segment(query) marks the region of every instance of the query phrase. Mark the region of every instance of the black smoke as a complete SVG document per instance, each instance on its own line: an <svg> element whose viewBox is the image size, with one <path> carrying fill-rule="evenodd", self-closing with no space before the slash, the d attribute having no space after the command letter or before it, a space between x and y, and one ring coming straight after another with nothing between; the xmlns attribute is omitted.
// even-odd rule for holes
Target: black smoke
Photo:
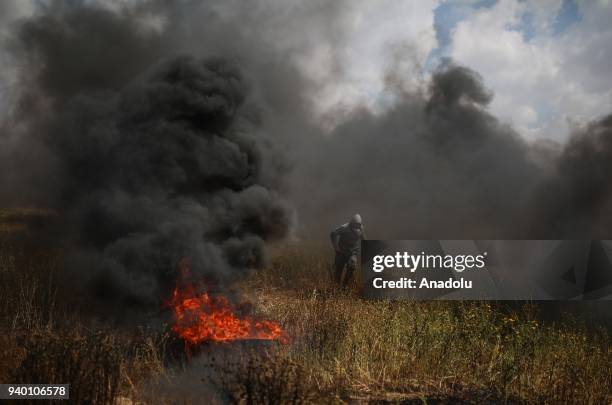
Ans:
<svg viewBox="0 0 612 405"><path fill-rule="evenodd" d="M90 296L123 310L155 309L176 278L180 260L188 257L194 278L213 277L215 282L230 280L264 263L264 242L285 237L290 227L292 211L276 190L281 186L277 172L284 165L268 135L261 130L259 108L250 100L251 87L237 63L227 58L159 55L162 39L141 33L130 16L94 8L80 8L41 16L21 24L18 34L22 65L23 97L12 129L23 131L12 156L3 161L11 175L3 176L5 186L15 178L19 188L29 189L26 201L7 186L2 189L3 200L38 205L59 213L61 229L55 229L67 249L66 263L70 271L70 282ZM27 173L19 171L23 164Z"/></svg>
<svg viewBox="0 0 612 405"><path fill-rule="evenodd" d="M301 157L302 161L297 167L295 184L302 185L316 181L316 187L295 188L301 220L308 223L315 218L328 226L346 221L353 212L361 212L369 229L368 237L383 239L538 239L607 238L612 228L612 185L611 181L612 144L611 117L607 117L575 130L566 144L527 141L510 126L501 122L486 109L494 96L483 83L482 77L470 69L445 61L432 75L426 91L410 91L394 88L388 91L396 95L397 103L379 115L364 109L357 110L327 137L322 137ZM326 230L315 226L312 233L324 235Z"/></svg>
<svg viewBox="0 0 612 405"><path fill-rule="evenodd" d="M536 207L533 219L533 232L545 239L552 239L559 235L568 238L586 238L609 239L612 229L612 113L574 131L555 162L553 175L542 184L536 194Z"/></svg>

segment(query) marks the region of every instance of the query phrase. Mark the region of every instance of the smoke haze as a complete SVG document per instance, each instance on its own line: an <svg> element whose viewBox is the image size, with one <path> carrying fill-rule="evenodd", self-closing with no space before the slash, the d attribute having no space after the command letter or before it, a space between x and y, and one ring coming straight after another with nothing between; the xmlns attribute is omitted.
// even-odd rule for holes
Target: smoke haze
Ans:
<svg viewBox="0 0 612 405"><path fill-rule="evenodd" d="M294 184L311 185L300 189L312 195L300 194L301 218L318 218L325 223L333 223L352 211L363 214L369 229L368 237L383 239L523 239L606 238L611 225L610 162L612 158L610 116L575 130L567 144L528 143L511 127L500 122L486 110L492 96L485 88L479 75L469 69L448 63L434 72L426 92L401 92L394 106L379 116L366 110L356 111L328 137L320 137L297 169L298 179Z"/></svg>
<svg viewBox="0 0 612 405"><path fill-rule="evenodd" d="M493 96L478 73L447 61L421 80L403 63L388 62L385 95L390 101L384 111L373 111L366 106L335 106L322 115L313 103L322 84L305 73L303 55L316 44L323 43L334 68L325 82L343 77L346 68L334 56L342 53L348 5L343 2L313 2L309 5L226 2L141 2L113 9L58 1L16 25L5 48L14 66L17 97L0 128L0 205L9 206L34 205L55 210L62 216L61 238L74 247L67 260L77 280L99 298L151 309L173 280L179 259L188 256L197 275L213 274L218 278L233 278L264 262L264 243L294 234L304 238L327 239L328 231L356 212L362 213L371 239L417 239L606 238L611 227L612 120L611 115L577 129L566 144L529 142L486 110Z"/></svg>

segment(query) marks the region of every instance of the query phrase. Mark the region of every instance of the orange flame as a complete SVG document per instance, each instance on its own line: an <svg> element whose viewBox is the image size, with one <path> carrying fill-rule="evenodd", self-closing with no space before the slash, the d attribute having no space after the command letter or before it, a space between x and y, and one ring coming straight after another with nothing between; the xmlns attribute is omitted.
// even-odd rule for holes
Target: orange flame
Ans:
<svg viewBox="0 0 612 405"><path fill-rule="evenodd" d="M288 343L288 338L278 323L266 320L257 320L252 317L240 317L235 313L235 309L224 296L211 296L208 292L198 293L192 283L180 287L178 282L168 303L173 313L174 323L171 329L188 344L194 346L206 341L223 342L238 340L278 340L282 343Z"/></svg>

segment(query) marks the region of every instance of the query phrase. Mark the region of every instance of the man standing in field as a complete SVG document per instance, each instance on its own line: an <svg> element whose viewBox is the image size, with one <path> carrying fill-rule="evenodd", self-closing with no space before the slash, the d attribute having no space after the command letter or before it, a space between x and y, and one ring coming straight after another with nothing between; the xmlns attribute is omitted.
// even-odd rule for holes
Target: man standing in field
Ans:
<svg viewBox="0 0 612 405"><path fill-rule="evenodd" d="M332 231L330 236L333 247L335 251L335 269L333 277L335 282L343 287L347 286L351 279L357 263L357 257L360 252L360 248L361 240L365 239L364 227L361 216L355 213L348 223L343 224ZM342 277L345 267L346 271L344 277Z"/></svg>

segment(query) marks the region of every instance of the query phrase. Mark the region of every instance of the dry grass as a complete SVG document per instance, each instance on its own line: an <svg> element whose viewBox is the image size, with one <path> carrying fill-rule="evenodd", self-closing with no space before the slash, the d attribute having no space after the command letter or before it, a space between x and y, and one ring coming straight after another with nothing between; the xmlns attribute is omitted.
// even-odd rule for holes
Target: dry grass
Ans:
<svg viewBox="0 0 612 405"><path fill-rule="evenodd" d="M313 383L308 372L301 363L297 361L282 350L272 350L261 353L251 352L241 356L236 360L218 366L217 383L221 391L225 393L227 401L233 403L258 404L290 404L294 405L312 403L326 400Z"/></svg>
<svg viewBox="0 0 612 405"><path fill-rule="evenodd" d="M609 403L612 399L612 354L609 334L604 330L590 331L579 325L544 325L539 319L536 306L527 304L516 312L500 304L481 302L385 302L360 300L355 291L341 292L328 289L326 281L330 264L327 251L315 247L292 246L277 252L269 268L253 275L244 287L245 291L256 292L260 310L272 318L280 320L294 340L288 349L292 358L312 373L312 379L320 392L332 392L339 398L357 397L387 398L393 392L395 398L441 398L482 402L539 403L581 403L590 404Z"/></svg>
<svg viewBox="0 0 612 405"><path fill-rule="evenodd" d="M17 233L27 233L30 229L42 226L46 223L52 221L56 216L52 211L45 210L34 208L4 209L0 208L0 236Z"/></svg>
<svg viewBox="0 0 612 405"><path fill-rule="evenodd" d="M70 397L73 403L113 404L118 395L133 395L139 382L163 371L163 356L165 352L167 336L160 332L144 330L140 328L130 331L123 331L93 324L81 318L68 297L75 292L61 287L58 276L61 271L62 256L59 250L43 246L28 236L29 232L0 234L0 342L0 383L71 383ZM18 226L17 217L30 229L28 215L46 215L39 212L20 212L10 215L0 210L0 219L10 218Z"/></svg>
<svg viewBox="0 0 612 405"><path fill-rule="evenodd" d="M70 396L73 403L112 403L114 399L122 390L129 391L129 382L133 382L135 377L141 374L135 369L156 366L157 348L150 339L125 338L112 331L83 332L74 330L67 333L59 333L51 331L44 331L25 336L21 343L24 355L12 376L12 381L19 383L63 383L69 381L71 385Z"/></svg>
<svg viewBox="0 0 612 405"><path fill-rule="evenodd" d="M190 400L178 399L188 374L195 374L194 386L208 386L203 392L214 392L217 403L343 403L351 399L382 400L392 403L452 402L457 403L572 403L599 404L612 402L612 357L609 332L603 330L593 331L576 324L544 324L539 319L536 307L532 305L513 311L498 304L482 302L386 302L361 300L356 290L340 291L329 285L330 258L327 249L303 243L279 247L273 250L270 265L242 282L239 289L255 303L255 310L266 317L280 321L292 339L288 346L274 343L243 350L237 345L208 346L199 354L211 364L199 368L177 360L176 352L182 347L162 330L121 330L95 324L76 313L57 282L62 260L60 251L29 243L27 238L0 237L0 360L0 382L54 382L71 383L71 397L81 403L201 403L208 393ZM219 352L230 353L219 361Z"/></svg>

